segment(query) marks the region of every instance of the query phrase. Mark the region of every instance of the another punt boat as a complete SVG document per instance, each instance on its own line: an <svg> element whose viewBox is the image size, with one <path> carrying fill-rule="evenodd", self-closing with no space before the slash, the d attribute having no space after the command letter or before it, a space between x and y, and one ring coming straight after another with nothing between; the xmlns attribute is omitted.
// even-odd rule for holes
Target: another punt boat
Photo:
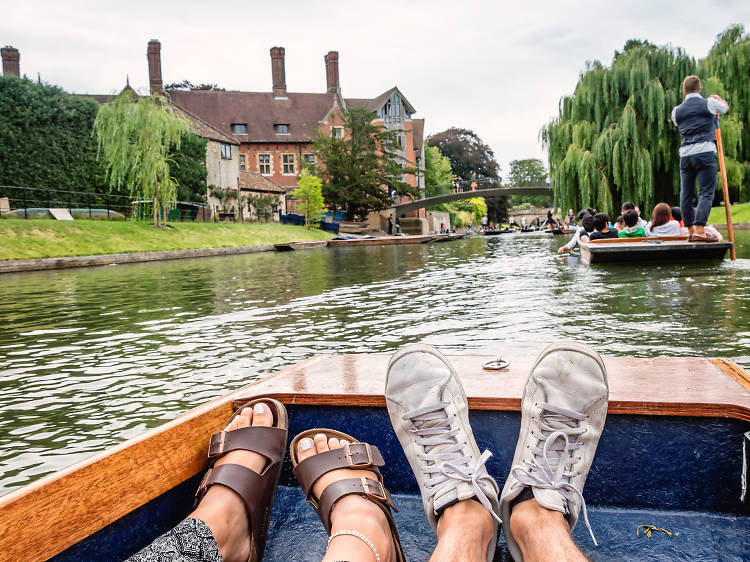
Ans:
<svg viewBox="0 0 750 562"><path fill-rule="evenodd" d="M287 251L300 250L313 249L327 246L328 242L326 239L321 241L292 242L286 243L282 243L274 244L275 251Z"/></svg>
<svg viewBox="0 0 750 562"><path fill-rule="evenodd" d="M437 234L433 241L436 243L447 242L457 240L465 237L466 236L465 232L460 234Z"/></svg>
<svg viewBox="0 0 750 562"><path fill-rule="evenodd" d="M686 236L672 237L624 238L598 240L580 243L581 251L581 261L586 264L609 262L641 262L652 261L669 262L711 260L722 260L732 246L732 242L694 243L688 242Z"/></svg>
<svg viewBox="0 0 750 562"><path fill-rule="evenodd" d="M507 228L503 229L488 229L483 232L484 235L487 236L497 235L511 233L516 232L516 230L511 228Z"/></svg>
<svg viewBox="0 0 750 562"><path fill-rule="evenodd" d="M343 240L332 239L328 240L328 246L350 246L373 245L408 244L412 244L427 243L433 241L437 235L407 235L405 236L388 236L361 238L355 238Z"/></svg>
<svg viewBox="0 0 750 562"><path fill-rule="evenodd" d="M222 429L233 410L250 397L271 396L286 404L290 415L289 437L309 427L337 427L378 446L389 463L383 472L400 510L396 517L408 561L426 560L436 540L424 516L414 477L391 429L382 394L389 355L318 355L185 413L173 421L0 498L0 551L6 560L123 560L190 513L194 492L205 470L208 436ZM594 547L583 524L578 525L573 535L586 554L597 560L750 560L750 502L747 496L748 471L743 469L743 447L750 447L750 377L740 366L726 359L656 357L652 359L605 357L611 391L607 421L584 492L590 520L600 546ZM451 358L467 392L473 429L480 448L493 451L486 467L501 486L510 468L519 428L521 393L534 357L509 357L509 369L489 372L482 367L495 357L455 356ZM322 558L326 540L323 528L297 488L287 460L275 496L266 560L305 561ZM636 532L642 524L673 532L671 537L656 530L650 538Z"/></svg>
<svg viewBox="0 0 750 562"><path fill-rule="evenodd" d="M554 235L566 235L575 234L576 230L572 229L558 228L554 228L556 229L550 229L545 231L546 233Z"/></svg>

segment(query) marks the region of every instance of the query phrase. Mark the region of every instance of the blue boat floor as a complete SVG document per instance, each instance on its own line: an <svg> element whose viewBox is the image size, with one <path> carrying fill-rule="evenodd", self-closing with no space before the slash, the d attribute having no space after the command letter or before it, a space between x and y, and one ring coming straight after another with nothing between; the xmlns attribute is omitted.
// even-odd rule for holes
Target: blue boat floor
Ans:
<svg viewBox="0 0 750 562"><path fill-rule="evenodd" d="M681 561L689 559L703 561L740 561L746 559L748 537L750 533L750 517L729 515L716 513L627 509L592 506L589 510L589 519L599 545L594 545L581 516L574 532L574 539L585 554L593 561ZM295 487L279 486L275 496L272 518L264 561L305 562L322 559L325 549L327 534L311 506L305 502L301 490ZM407 560L411 562L427 561L435 545L435 537L425 517L420 496L399 494L393 497L399 509L395 519ZM655 532L652 537L636 536L636 528L642 524L656 525L676 534L672 537ZM501 532L495 561L511 561Z"/></svg>

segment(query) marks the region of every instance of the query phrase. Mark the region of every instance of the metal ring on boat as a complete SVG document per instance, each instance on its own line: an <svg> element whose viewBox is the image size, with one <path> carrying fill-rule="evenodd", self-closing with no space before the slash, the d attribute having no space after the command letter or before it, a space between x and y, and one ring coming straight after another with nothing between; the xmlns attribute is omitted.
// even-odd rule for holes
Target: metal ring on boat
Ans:
<svg viewBox="0 0 750 562"><path fill-rule="evenodd" d="M510 365L510 361L504 360L499 356L494 360L489 361L483 364L483 369L486 370L500 371L501 370L507 370Z"/></svg>

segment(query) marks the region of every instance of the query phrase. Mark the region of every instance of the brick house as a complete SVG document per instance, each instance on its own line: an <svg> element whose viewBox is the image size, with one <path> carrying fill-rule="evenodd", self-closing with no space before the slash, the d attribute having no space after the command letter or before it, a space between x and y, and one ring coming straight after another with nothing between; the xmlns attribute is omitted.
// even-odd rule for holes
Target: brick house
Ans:
<svg viewBox="0 0 750 562"><path fill-rule="evenodd" d="M285 75L285 48L274 46L271 50L272 90L268 92L255 92L212 90L172 90L169 94L174 104L239 142L239 171L258 174L288 191L295 189L303 161L314 159L311 146L318 129L334 135L343 134L341 111L349 107L365 107L377 115L374 123L387 128L403 130L399 141L400 151L406 165L418 169L417 173L405 174L404 180L411 185L424 188L424 120L414 118L415 109L398 88L394 87L374 98L346 98L342 96L339 80L338 53L333 50L325 55L326 89L325 93L295 93L287 91ZM152 90L162 90L160 43L152 39L147 50L150 85ZM411 214L424 218L424 209Z"/></svg>

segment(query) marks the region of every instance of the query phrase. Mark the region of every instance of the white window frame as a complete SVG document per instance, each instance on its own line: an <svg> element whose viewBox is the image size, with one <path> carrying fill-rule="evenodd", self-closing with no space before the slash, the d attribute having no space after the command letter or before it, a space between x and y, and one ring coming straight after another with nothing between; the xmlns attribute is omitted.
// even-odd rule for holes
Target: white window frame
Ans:
<svg viewBox="0 0 750 562"><path fill-rule="evenodd" d="M282 154L282 173L285 175L295 175L295 168L294 153Z"/></svg>
<svg viewBox="0 0 750 562"><path fill-rule="evenodd" d="M220 146L220 150L221 158L224 159L232 159L232 145L228 143L221 143Z"/></svg>

